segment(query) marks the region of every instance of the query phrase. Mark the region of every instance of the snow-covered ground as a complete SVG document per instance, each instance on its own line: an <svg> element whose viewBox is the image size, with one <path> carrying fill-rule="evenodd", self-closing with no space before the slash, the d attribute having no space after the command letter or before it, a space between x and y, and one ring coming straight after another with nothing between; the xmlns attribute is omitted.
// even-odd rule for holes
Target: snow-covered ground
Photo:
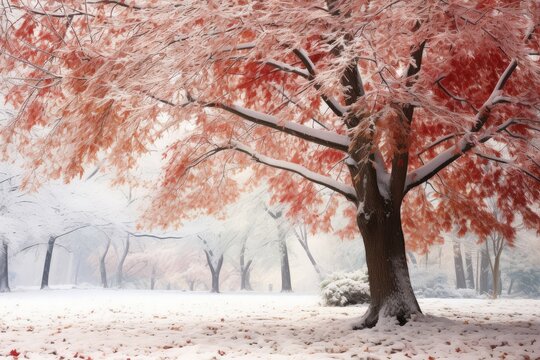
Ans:
<svg viewBox="0 0 540 360"><path fill-rule="evenodd" d="M81 290L18 291L0 295L0 359L13 359L9 354L13 349L20 353L19 359L129 359L224 359L233 358L256 359L469 359L540 359L540 300L481 300L424 299L419 302L427 316L416 319L402 327L384 322L371 330L351 331L351 324L364 312L365 307L332 308L320 306L318 297L311 295L226 294L186 293L169 291L99 290Z"/></svg>

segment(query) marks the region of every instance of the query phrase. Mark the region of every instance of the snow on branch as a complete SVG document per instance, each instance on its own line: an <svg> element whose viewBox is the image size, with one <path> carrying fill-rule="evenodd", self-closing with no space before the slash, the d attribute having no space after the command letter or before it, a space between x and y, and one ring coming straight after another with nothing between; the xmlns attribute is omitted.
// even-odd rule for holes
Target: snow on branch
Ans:
<svg viewBox="0 0 540 360"><path fill-rule="evenodd" d="M499 79L488 98L477 112L474 120L474 124L469 132L465 133L456 145L449 148L436 156L428 162L415 170L407 174L405 185L405 193L416 186L428 180L457 159L464 153L476 146L476 144L485 142L492 138L495 134L504 130L512 124L519 123L519 119L510 119L492 131L487 132L474 141L474 134L479 132L483 127L487 121L494 105L508 101L501 93L503 88L514 71L517 67L517 59L512 59ZM450 138L445 138L435 143L436 145L449 139Z"/></svg>
<svg viewBox="0 0 540 360"><path fill-rule="evenodd" d="M328 188L343 195L350 201L356 202L356 193L353 187L344 184L330 177L319 174L308 169L298 164L272 158L261 154L251 149L240 143L233 141L219 148L223 150L229 149L238 151L251 156L253 160L262 164L275 168L284 170L295 173L310 181Z"/></svg>
<svg viewBox="0 0 540 360"><path fill-rule="evenodd" d="M428 180L435 175L441 170L453 162L465 153L473 148L478 144L487 142L489 140L498 133L502 132L512 125L519 124L526 125L526 119L510 119L499 126L492 130L487 131L474 141L471 131L464 135L456 145L449 148L439 154L424 165L409 173L405 185L405 193L416 186Z"/></svg>
<svg viewBox="0 0 540 360"><path fill-rule="evenodd" d="M281 70L285 72L288 72L296 74L307 79L309 79L310 75L308 71L298 68L282 62L274 60L269 60L262 62L277 69Z"/></svg>
<svg viewBox="0 0 540 360"><path fill-rule="evenodd" d="M316 129L303 125L289 121L281 122L275 117L267 114L242 107L238 105L229 105L213 102L202 105L205 107L212 107L219 108L239 116L244 119L257 124L266 126L323 146L347 152L350 140L347 136L338 134L331 131Z"/></svg>
<svg viewBox="0 0 540 360"><path fill-rule="evenodd" d="M475 150L473 151L475 155L485 159L488 160L504 164L509 165L516 168L521 171L528 176L537 181L540 182L540 178L529 171L515 164L513 160L506 159L486 154L482 153L478 151Z"/></svg>
<svg viewBox="0 0 540 360"><path fill-rule="evenodd" d="M314 64L305 50L301 49L295 49L293 52L302 62L306 68L309 73L308 79L314 81L316 73ZM326 95L322 94L321 97L332 111L339 117L343 117L346 113L346 109L335 99ZM318 90L320 90L321 86L315 82L314 87Z"/></svg>

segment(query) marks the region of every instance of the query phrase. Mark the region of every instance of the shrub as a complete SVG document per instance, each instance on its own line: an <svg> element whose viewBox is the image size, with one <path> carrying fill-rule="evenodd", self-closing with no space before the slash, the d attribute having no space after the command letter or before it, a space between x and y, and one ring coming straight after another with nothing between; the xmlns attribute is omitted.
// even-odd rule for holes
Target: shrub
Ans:
<svg viewBox="0 0 540 360"><path fill-rule="evenodd" d="M321 282L321 292L323 305L328 306L344 306L367 303L370 301L370 297L368 281L368 275L363 271L354 271L356 272L345 273L341 272L333 273Z"/></svg>

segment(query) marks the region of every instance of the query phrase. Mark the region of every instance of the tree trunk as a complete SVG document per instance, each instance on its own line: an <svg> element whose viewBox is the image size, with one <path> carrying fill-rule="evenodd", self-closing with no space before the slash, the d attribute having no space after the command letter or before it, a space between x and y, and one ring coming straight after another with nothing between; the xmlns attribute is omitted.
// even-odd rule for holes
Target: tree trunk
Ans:
<svg viewBox="0 0 540 360"><path fill-rule="evenodd" d="M364 216L358 222L361 230L366 252L366 259L368 270L371 301L367 312L355 327L357 329L374 326L380 317L395 317L403 325L412 314L421 312L412 288L408 270L403 232L401 226L401 217L399 212L386 215L378 216L377 222L372 216Z"/></svg>
<svg viewBox="0 0 540 360"><path fill-rule="evenodd" d="M460 243L454 240L453 243L454 260L456 279L456 288L461 289L466 288L465 271L464 273L463 261L461 251Z"/></svg>
<svg viewBox="0 0 540 360"><path fill-rule="evenodd" d="M475 287L474 272L471 254L469 250L466 250L465 254L466 272L466 278L467 288L472 289L476 288Z"/></svg>
<svg viewBox="0 0 540 360"><path fill-rule="evenodd" d="M413 252L409 251L407 253L408 257L411 262L411 264L416 266L417 265L417 261L415 256Z"/></svg>
<svg viewBox="0 0 540 360"><path fill-rule="evenodd" d="M189 289L190 291L194 291L195 287L195 280L189 280L188 283Z"/></svg>
<svg viewBox="0 0 540 360"><path fill-rule="evenodd" d="M281 266L281 283L282 285L281 292L292 292L292 285L290 272L290 268L288 256L288 251L286 241L286 236L280 236L279 243L280 260Z"/></svg>
<svg viewBox="0 0 540 360"><path fill-rule="evenodd" d="M8 243L4 240L2 243L2 248L0 248L0 292L10 292L9 282L8 259Z"/></svg>
<svg viewBox="0 0 540 360"><path fill-rule="evenodd" d="M110 247L111 241L109 237L104 252L100 259L100 270L101 280L103 288L107 288L108 287L108 283L107 276L105 259Z"/></svg>
<svg viewBox="0 0 540 360"><path fill-rule="evenodd" d="M130 241L130 237L129 232L127 235L125 247L117 267L116 280L117 287L121 288L123 283L123 266L126 258L129 252Z"/></svg>
<svg viewBox="0 0 540 360"><path fill-rule="evenodd" d="M397 319L400 324L405 324L412 314L417 314L421 312L410 281L401 216L401 206L403 199L403 185L405 181L407 158L405 153L402 158L394 162L396 169L392 175L395 179L381 185L375 169L367 164L359 164L350 168L356 193L358 198L357 223L362 236L365 249L371 299L369 307L359 323L355 324L353 328L358 329L375 326L380 317ZM371 162L375 162L375 153L369 156Z"/></svg>
<svg viewBox="0 0 540 360"><path fill-rule="evenodd" d="M250 276L252 260L249 260L247 264L241 269L241 290L253 291L252 287L250 283Z"/></svg>
<svg viewBox="0 0 540 360"><path fill-rule="evenodd" d="M507 294L510 295L512 291L513 286L515 279L512 277L510 281L510 284L507 291Z"/></svg>
<svg viewBox="0 0 540 360"><path fill-rule="evenodd" d="M213 256L210 252L205 250L205 253L207 260L208 265L211 272L212 283L210 292L214 293L218 293L220 292L219 287L219 279L220 273L223 263L224 258L222 254L218 260L218 263L214 266L213 260Z"/></svg>
<svg viewBox="0 0 540 360"><path fill-rule="evenodd" d="M50 237L48 241L48 245L44 264L43 275L42 273L41 289L47 289L49 285L49 276L52 257L54 246L56 239L55 237Z"/></svg>
<svg viewBox="0 0 540 360"><path fill-rule="evenodd" d="M153 290L155 289L156 277L156 269L154 264L152 267L150 282L150 289Z"/></svg>
<svg viewBox="0 0 540 360"><path fill-rule="evenodd" d="M482 248L480 252L480 266L479 281L478 286L479 294L484 294L489 293L490 288L489 283L489 261L488 254L485 248Z"/></svg>
<svg viewBox="0 0 540 360"><path fill-rule="evenodd" d="M304 228L300 228L297 232L295 228L295 234L298 241L304 250L314 269L318 276L320 282L324 279L324 276L322 271L320 267L314 258L310 250L308 243L307 231L304 226Z"/></svg>
<svg viewBox="0 0 540 360"><path fill-rule="evenodd" d="M242 245L240 253L240 266L241 284L240 288L241 290L245 290L252 291L252 288L249 280L250 278L250 274L252 262L252 260L249 260L246 264L245 259L245 254L247 238L246 236Z"/></svg>
<svg viewBox="0 0 540 360"><path fill-rule="evenodd" d="M495 299L500 295L501 291L501 286L500 259L500 252L494 259L492 275L492 282L493 286L492 293L492 298Z"/></svg>

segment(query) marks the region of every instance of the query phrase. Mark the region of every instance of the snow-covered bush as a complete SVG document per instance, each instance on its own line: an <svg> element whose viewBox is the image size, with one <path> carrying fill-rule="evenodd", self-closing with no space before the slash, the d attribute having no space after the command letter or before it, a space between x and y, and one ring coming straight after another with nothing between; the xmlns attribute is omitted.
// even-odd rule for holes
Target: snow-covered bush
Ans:
<svg viewBox="0 0 540 360"><path fill-rule="evenodd" d="M363 271L356 271L347 273L339 272L333 273L321 282L321 293L324 306L345 306L366 303L370 301L368 278L367 274Z"/></svg>
<svg viewBox="0 0 540 360"><path fill-rule="evenodd" d="M431 270L421 269L413 269L411 272L411 280L414 291L417 297L422 298L475 298L477 295L474 289L456 289L454 285L449 282L447 274Z"/></svg>

